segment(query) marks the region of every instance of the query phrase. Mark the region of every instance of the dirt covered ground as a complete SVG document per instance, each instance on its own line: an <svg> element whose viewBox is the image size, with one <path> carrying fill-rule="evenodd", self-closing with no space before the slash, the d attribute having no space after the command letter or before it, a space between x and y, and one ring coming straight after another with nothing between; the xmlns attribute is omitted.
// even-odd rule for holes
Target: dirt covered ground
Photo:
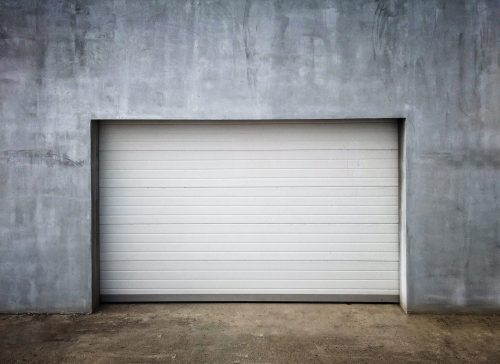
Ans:
<svg viewBox="0 0 500 364"><path fill-rule="evenodd" d="M126 304L104 305L93 315L0 315L0 362L41 362L142 363L147 362L180 363L326 363L348 362L355 363L401 363L442 362L500 363L500 316L458 315L405 315L397 305L343 304L215 303L207 304Z"/></svg>

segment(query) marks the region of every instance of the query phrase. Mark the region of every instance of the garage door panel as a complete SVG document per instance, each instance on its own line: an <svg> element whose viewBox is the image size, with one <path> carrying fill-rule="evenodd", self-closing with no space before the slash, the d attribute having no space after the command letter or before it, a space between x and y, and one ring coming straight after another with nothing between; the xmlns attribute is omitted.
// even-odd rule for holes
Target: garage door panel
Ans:
<svg viewBox="0 0 500 364"><path fill-rule="evenodd" d="M325 141L296 142L284 144L280 144L273 141L252 140L240 141L236 143L233 141L223 141L203 142L193 141L190 143L179 141L174 141L166 143L160 141L148 142L144 141L130 142L114 142L107 145L100 150L135 150L158 151L177 151L181 152L185 150L212 151L224 150L225 151L274 151L278 150L289 151L312 150L330 150L353 149L382 149L391 148L396 149L398 145L397 139L390 139L383 141L379 140L375 137L371 137L364 140L351 140L347 139L335 141Z"/></svg>
<svg viewBox="0 0 500 364"><path fill-rule="evenodd" d="M230 272L247 271L251 272L266 271L292 272L301 271L315 271L320 272L335 271L354 272L359 271L382 272L398 272L399 263L390 261L361 261L357 260L353 261L332 260L316 261L295 261L291 264L286 261L180 261L164 261L160 260L152 261L108 261L104 260L100 263L102 272L109 271L129 272L137 271L141 272L150 271L162 271L166 272L173 271L193 272L202 271L219 271Z"/></svg>
<svg viewBox="0 0 500 364"><path fill-rule="evenodd" d="M102 260L166 260L239 260L243 261L248 260L279 260L283 261L308 260L358 260L381 261L398 261L398 252L294 252L160 252L154 251L152 252L114 252L110 253L102 252L101 255Z"/></svg>
<svg viewBox="0 0 500 364"><path fill-rule="evenodd" d="M371 148L380 149L397 146L397 134L388 132L389 129L394 129L395 125L380 123L357 123L358 128L362 128L364 132L360 133L350 125L337 124L334 129L328 124L321 125L312 123L299 125L287 124L278 125L266 124L259 125L255 124L243 132L244 125L221 125L216 127L212 125L185 125L150 125L147 131L140 127L118 126L110 126L101 132L101 150L120 148L127 150L141 150L143 145L152 150L191 150L214 149L231 150L236 149L251 150L255 149L272 150L287 148L294 149L329 149L358 148L367 149ZM260 133L256 135L255 128L260 127ZM284 126L287 132L283 133Z"/></svg>
<svg viewBox="0 0 500 364"><path fill-rule="evenodd" d="M126 289L122 288L118 289L101 289L101 295L112 295L120 296L127 295L135 295L143 298L145 294L153 296L148 300L154 300L154 295L158 295L160 300L164 299L161 295L175 296L168 299L176 301L175 295L204 295L210 295L210 302L216 300L216 295L228 295L238 300L236 295L334 295L332 296L345 295L349 296L354 295L373 296L378 297L384 295L395 296L399 294L399 289L299 289L266 289L262 288L256 289L243 289L239 288L233 289ZM242 301L249 301L243 296ZM139 301L142 302L145 301L140 297ZM274 299L279 301L279 296ZM285 300L289 299L285 296ZM373 301L377 301L376 297Z"/></svg>
<svg viewBox="0 0 500 364"><path fill-rule="evenodd" d="M149 252L147 251L160 252L327 252L371 252L398 252L398 243L359 243L355 244L349 243L141 243L122 244L124 243L106 243L101 251L104 253L115 252Z"/></svg>
<svg viewBox="0 0 500 364"><path fill-rule="evenodd" d="M101 136L108 144L114 141L155 141L168 142L177 141L203 143L210 141L224 141L233 140L238 141L251 139L256 136L256 126L259 130L259 139L277 143L303 141L318 141L357 140L368 139L372 136L394 139L396 134L386 131L397 128L395 124L374 121L366 122L356 122L357 127L363 129L364 133L360 134L357 129L352 127L353 122L336 122L334 130L330 121L321 121L309 120L307 121L271 121L261 122L257 121L237 122L232 121L212 122L190 122L148 123L148 130L144 131L143 127L139 124L127 124L116 122L108 123L106 129L102 131ZM284 126L288 133L283 133ZM199 131L204 130L202 135Z"/></svg>
<svg viewBox="0 0 500 364"><path fill-rule="evenodd" d="M175 215L209 214L224 215L228 214L235 215L281 215L326 215L330 214L337 215L372 215L376 214L383 215L398 215L398 206L368 206L364 205L360 206L262 206L127 206L126 209L121 206L112 206L104 205L101 200L100 215L105 216L109 215L116 216L139 215Z"/></svg>
<svg viewBox="0 0 500 364"><path fill-rule="evenodd" d="M174 180L181 179L238 179L261 178L311 178L311 171L308 169L275 168L275 169L268 168L264 169L252 168L254 169L219 169L203 170L199 169L187 170L172 169L168 170L150 170L116 169L102 170L101 175L101 179L170 179ZM384 177L397 178L398 174L397 169L368 168L362 169L354 169L325 168L314 170L314 178L363 178Z"/></svg>
<svg viewBox="0 0 500 364"><path fill-rule="evenodd" d="M263 215L256 214L252 215L219 215L215 214L209 215L173 215L109 215L101 216L100 223L104 225L123 224L188 224L231 223L266 223L271 221L275 223L292 223L296 224L303 223L325 223L329 224L352 223L361 223L365 224L382 223L397 224L399 219L398 215Z"/></svg>
<svg viewBox="0 0 500 364"><path fill-rule="evenodd" d="M262 160L249 159L245 160L184 160L180 161L174 160L170 161L160 160L141 160L137 161L131 160L120 161L110 160L102 160L101 167L103 171L110 170L205 170L260 169L344 169L351 168L355 169L380 168L397 168L398 163L398 159L366 159L310 160L306 159L296 160Z"/></svg>
<svg viewBox="0 0 500 364"><path fill-rule="evenodd" d="M133 224L111 225L101 225L101 232L104 234L114 233L133 234L185 234L189 233L208 234L225 234L237 231L241 234L251 233L252 234L329 234L333 233L384 234L398 234L398 224L291 224L275 224L271 223L263 224L222 224Z"/></svg>
<svg viewBox="0 0 500 364"><path fill-rule="evenodd" d="M208 187L215 188L248 187L328 187L342 186L347 187L398 187L398 178L357 178L353 177L343 178L322 178L310 177L308 178L247 178L193 179L146 179L142 178L138 179L101 179L100 187L180 187Z"/></svg>
<svg viewBox="0 0 500 364"><path fill-rule="evenodd" d="M244 151L232 150L231 153L221 150L214 151L196 150L186 150L181 153L177 151L139 150L122 150L118 151L101 149L99 152L99 160L104 162L109 161L218 161L257 161L261 160L266 161L288 161L303 160L318 161L341 160L378 159L385 159L392 160L397 159L397 148L375 149L366 149L306 150L277 150L272 152L255 150L256 151ZM100 145L105 144L102 139Z"/></svg>
<svg viewBox="0 0 500 364"><path fill-rule="evenodd" d="M397 187L268 187L248 188L244 187L234 188L226 188L222 193L219 189L209 188L142 188L133 187L129 188L100 188L100 198L111 197L191 197L195 196L200 197L240 197L244 196L261 197L294 197L298 196L325 197L325 195L333 197L365 197L398 196L398 191Z"/></svg>
<svg viewBox="0 0 500 364"><path fill-rule="evenodd" d="M360 280L373 280L371 279L398 281L399 278L397 270L391 271L301 271L271 270L259 271L255 270L251 272L253 279L260 280ZM232 280L246 280L249 276L249 272L244 270L242 271L232 270L228 272L223 270L213 271L188 271L184 270L180 271L119 271L105 270L101 272L101 280L196 280L200 281L207 280L212 280L214 281L227 279L229 272Z"/></svg>
<svg viewBox="0 0 500 364"><path fill-rule="evenodd" d="M137 295L151 299L165 295L311 294L318 295L397 295L399 291L399 188L397 124L390 122L348 122L310 121L230 122L138 122L103 123L100 134L99 152L101 292L104 296Z"/></svg>
<svg viewBox="0 0 500 364"><path fill-rule="evenodd" d="M369 243L373 242L390 243L399 241L398 234L361 234L357 233L349 234L292 234L288 233L284 234L254 234L240 234L236 233L228 234L196 234L192 233L184 234L150 234L104 233L100 232L100 241L103 243L132 243L136 242L151 243L168 243L172 242L187 243L215 243L219 242L230 243L243 243L247 242L252 243L280 242L284 243L289 242L295 243L299 242L320 243Z"/></svg>
<svg viewBox="0 0 500 364"><path fill-rule="evenodd" d="M398 280L379 280L375 279L365 280L267 280L185 280L128 280L102 280L101 285L104 290L109 288L114 289L122 288L129 289L260 289L342 289L397 289L398 285Z"/></svg>
<svg viewBox="0 0 500 364"><path fill-rule="evenodd" d="M260 197L222 197L218 196L214 197L184 196L186 197L103 197L101 202L107 206L211 206L309 206L313 205L322 206L395 206L398 204L398 196L367 197L319 197L313 196L303 197L299 196L281 197L274 197L270 196Z"/></svg>

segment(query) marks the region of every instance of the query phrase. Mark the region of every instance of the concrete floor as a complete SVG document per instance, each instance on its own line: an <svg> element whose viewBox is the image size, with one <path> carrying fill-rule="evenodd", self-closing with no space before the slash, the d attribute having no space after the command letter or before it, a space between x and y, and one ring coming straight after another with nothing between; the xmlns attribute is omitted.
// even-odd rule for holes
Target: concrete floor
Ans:
<svg viewBox="0 0 500 364"><path fill-rule="evenodd" d="M271 363L400 362L449 362L500 363L500 316L432 315L405 315L397 305L339 304L249 304L228 303L224 304L137 304L103 305L95 315L0 315L0 362L90 362L94 363L131 362L213 363Z"/></svg>

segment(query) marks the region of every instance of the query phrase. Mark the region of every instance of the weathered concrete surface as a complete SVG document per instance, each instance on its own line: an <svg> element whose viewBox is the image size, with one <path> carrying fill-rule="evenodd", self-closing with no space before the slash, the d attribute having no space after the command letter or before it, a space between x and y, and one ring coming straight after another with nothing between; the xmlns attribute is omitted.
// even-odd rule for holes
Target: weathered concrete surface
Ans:
<svg viewBox="0 0 500 364"><path fill-rule="evenodd" d="M500 359L500 316L436 316L424 315L406 316L397 305L294 304L152 304L148 305L104 305L96 315L49 316L45 315L0 316L0 362L64 362L121 363L125 362L220 363L336 363L340 362L359 363L498 363Z"/></svg>
<svg viewBox="0 0 500 364"><path fill-rule="evenodd" d="M34 1L0 0L0 311L83 312L92 310L91 245L90 119L109 118L164 119L313 118L406 118L408 310L413 311L441 311L500 310L500 176L499 14L500 0L440 0L418 1L401 0L219 1Z"/></svg>

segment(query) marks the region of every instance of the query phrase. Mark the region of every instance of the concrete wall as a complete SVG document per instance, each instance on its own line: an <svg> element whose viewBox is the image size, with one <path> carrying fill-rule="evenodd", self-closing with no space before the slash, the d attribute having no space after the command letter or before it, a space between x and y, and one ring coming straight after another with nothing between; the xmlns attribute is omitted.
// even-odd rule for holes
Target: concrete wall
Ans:
<svg viewBox="0 0 500 364"><path fill-rule="evenodd" d="M87 312L92 309L91 258L91 119L111 119L366 118L406 117L405 127L407 188L406 192L408 296L407 303L409 311L449 311L500 310L500 165L499 24L500 0L448 0L228 1L36 1L0 0L0 311Z"/></svg>

